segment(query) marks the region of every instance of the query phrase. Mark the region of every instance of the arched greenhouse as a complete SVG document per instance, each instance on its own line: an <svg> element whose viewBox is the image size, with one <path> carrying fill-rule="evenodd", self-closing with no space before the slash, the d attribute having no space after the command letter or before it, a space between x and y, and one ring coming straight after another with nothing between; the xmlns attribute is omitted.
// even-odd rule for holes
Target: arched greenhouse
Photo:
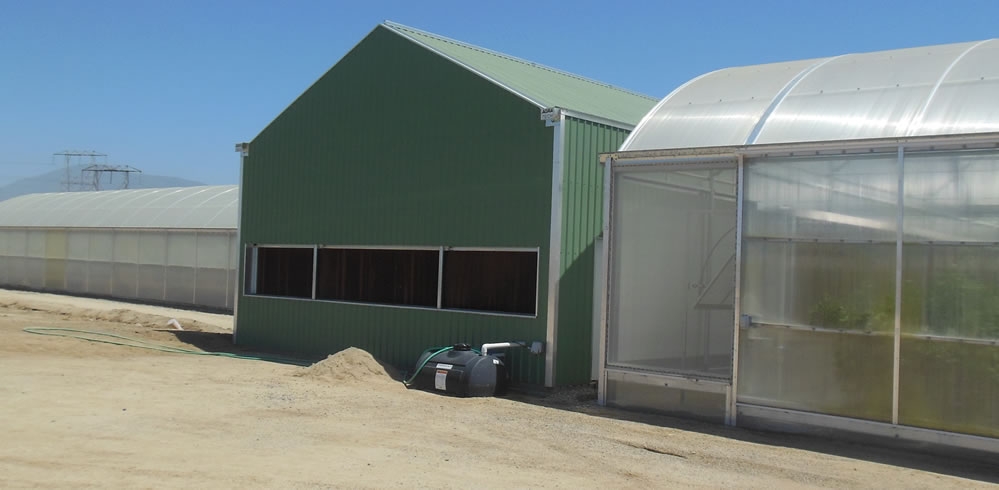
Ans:
<svg viewBox="0 0 999 490"><path fill-rule="evenodd" d="M236 236L238 187L230 185L176 188L31 194L0 202L0 287L19 288L232 310L236 286L238 255Z"/></svg>
<svg viewBox="0 0 999 490"><path fill-rule="evenodd" d="M999 39L726 69L696 77L663 99L643 120L616 154L604 154L606 275L602 342L600 396L606 403L690 414L735 424L837 430L999 452Z"/></svg>

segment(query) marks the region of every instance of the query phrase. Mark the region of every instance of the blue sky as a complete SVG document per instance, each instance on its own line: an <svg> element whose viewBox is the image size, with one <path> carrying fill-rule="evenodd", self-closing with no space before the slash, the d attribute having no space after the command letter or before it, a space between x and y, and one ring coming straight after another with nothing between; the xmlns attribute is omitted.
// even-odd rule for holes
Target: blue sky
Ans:
<svg viewBox="0 0 999 490"><path fill-rule="evenodd" d="M212 184L237 183L239 161L232 144L251 139L382 20L390 20L659 97L698 74L719 68L859 52L985 39L998 36L999 1L728 1L646 2L574 1L494 2L474 1L224 1L0 0L0 184L55 169L51 154L66 149L97 150L109 154L108 163L132 165L148 173L184 177Z"/></svg>

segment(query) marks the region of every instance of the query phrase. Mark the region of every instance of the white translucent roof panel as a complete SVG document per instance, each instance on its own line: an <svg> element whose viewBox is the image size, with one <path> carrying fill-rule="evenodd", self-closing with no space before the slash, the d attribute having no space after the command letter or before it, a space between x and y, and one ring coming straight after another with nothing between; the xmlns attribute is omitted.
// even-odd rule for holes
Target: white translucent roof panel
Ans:
<svg viewBox="0 0 999 490"><path fill-rule="evenodd" d="M87 192L44 193L21 196L0 202L0 227L63 227L86 228L138 228L235 229L237 225L238 185L208 186Z"/></svg>
<svg viewBox="0 0 999 490"><path fill-rule="evenodd" d="M984 41L848 55L820 59L725 69L698 77L674 91L645 117L622 147L622 151L856 139L999 131L999 41Z"/></svg>
<svg viewBox="0 0 999 490"><path fill-rule="evenodd" d="M816 61L807 61L733 68L709 73L693 80L672 93L656 106L638 125L622 149L644 149L718 146L717 141L744 140L764 115L775 97L794 77Z"/></svg>
<svg viewBox="0 0 999 490"><path fill-rule="evenodd" d="M999 40L994 39L977 44L956 61L937 89L921 118L911 128L913 135L955 134L999 131L999 68Z"/></svg>

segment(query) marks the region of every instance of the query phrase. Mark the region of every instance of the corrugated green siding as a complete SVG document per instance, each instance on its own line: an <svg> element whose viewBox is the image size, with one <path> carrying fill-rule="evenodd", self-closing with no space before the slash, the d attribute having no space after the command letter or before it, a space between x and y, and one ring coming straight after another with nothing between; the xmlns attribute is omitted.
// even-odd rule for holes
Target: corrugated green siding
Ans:
<svg viewBox="0 0 999 490"><path fill-rule="evenodd" d="M560 275L556 377L559 386L590 382L594 254L594 240L602 230L603 167L598 163L598 153L615 151L630 133L626 130L568 117L565 122L565 138L562 213L561 277Z"/></svg>
<svg viewBox="0 0 999 490"><path fill-rule="evenodd" d="M240 296L238 315L238 342L320 354L357 346L390 363L408 368L424 348L460 341L544 340L551 187L552 130L540 120L537 108L384 27L377 28L252 141L244 166L242 237L244 243L289 244L540 247L538 318L528 318ZM517 380L543 383L543 357L518 361Z"/></svg>

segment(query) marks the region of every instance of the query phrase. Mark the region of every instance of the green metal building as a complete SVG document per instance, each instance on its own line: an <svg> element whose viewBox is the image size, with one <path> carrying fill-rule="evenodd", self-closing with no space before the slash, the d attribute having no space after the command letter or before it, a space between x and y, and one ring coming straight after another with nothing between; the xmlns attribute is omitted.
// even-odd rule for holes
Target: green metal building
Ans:
<svg viewBox="0 0 999 490"><path fill-rule="evenodd" d="M539 357L513 350L507 356L516 382L550 386L584 383L591 380L595 240L602 229L603 178L596 155L617 149L633 127L658 100L530 62L393 23L379 25L250 142L236 146L242 152L240 228L242 289L237 298L235 329L238 344L317 354L332 353L353 345L402 368L409 368L424 348L461 342L545 341L545 353Z"/></svg>

